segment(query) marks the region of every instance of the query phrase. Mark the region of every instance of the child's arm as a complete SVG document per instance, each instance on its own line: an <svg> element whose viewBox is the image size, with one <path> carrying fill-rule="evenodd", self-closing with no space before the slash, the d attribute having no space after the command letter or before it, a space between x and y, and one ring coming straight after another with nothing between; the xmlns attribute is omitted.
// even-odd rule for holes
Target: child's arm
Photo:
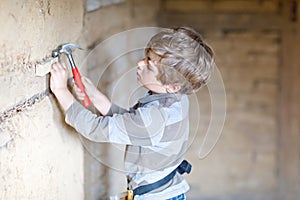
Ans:
<svg viewBox="0 0 300 200"><path fill-rule="evenodd" d="M67 85L68 73L65 64L55 63L52 66L51 70L50 87L52 92L53 92L61 106L65 113L74 102L75 100L73 96L69 90L68 91Z"/></svg>
<svg viewBox="0 0 300 200"><path fill-rule="evenodd" d="M67 85L68 73L66 67L64 63L56 63L52 65L51 73L50 86L50 87L60 104L65 113L69 108L75 101L74 97L70 91L68 89ZM83 83L85 86L86 91L91 100L96 108L99 110L102 115L106 115L109 111L112 104L111 104L110 100L95 87L91 81L86 78L83 78ZM78 87L74 87L77 95L80 100L83 100L84 96L84 95Z"/></svg>

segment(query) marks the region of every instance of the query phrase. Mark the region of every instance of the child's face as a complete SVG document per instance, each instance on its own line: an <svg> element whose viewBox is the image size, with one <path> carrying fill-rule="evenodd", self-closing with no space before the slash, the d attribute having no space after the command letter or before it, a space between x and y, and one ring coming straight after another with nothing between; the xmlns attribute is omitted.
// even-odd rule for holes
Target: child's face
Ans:
<svg viewBox="0 0 300 200"><path fill-rule="evenodd" d="M138 62L137 71L137 79L139 83L149 90L156 93L166 93L166 89L164 85L159 81L158 81L156 77L158 74L158 69L155 65L155 63L158 63L155 61L155 57L154 55L150 53L148 57Z"/></svg>

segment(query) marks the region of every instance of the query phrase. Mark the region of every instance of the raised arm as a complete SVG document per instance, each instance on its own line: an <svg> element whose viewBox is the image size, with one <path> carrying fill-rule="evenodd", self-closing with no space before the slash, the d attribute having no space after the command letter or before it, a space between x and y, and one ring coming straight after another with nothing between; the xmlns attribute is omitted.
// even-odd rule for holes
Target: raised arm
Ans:
<svg viewBox="0 0 300 200"><path fill-rule="evenodd" d="M67 85L68 73L66 67L64 63L54 63L52 66L51 70L50 87L52 92L53 92L61 106L64 112L66 112L69 108L76 100L68 89Z"/></svg>
<svg viewBox="0 0 300 200"><path fill-rule="evenodd" d="M70 125L76 129L80 134L92 141L99 142L109 142L122 144L137 145L151 146L159 142L163 135L165 127L165 114L155 107L151 108L143 109L139 109L134 112L121 114L115 114L112 116L98 116L94 114L90 111L86 109L76 101L69 109L66 114L65 122Z"/></svg>

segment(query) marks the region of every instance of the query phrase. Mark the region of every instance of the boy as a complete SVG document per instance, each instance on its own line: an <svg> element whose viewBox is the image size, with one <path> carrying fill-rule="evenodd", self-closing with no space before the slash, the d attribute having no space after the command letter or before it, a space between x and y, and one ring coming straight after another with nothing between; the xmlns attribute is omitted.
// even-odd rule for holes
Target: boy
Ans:
<svg viewBox="0 0 300 200"><path fill-rule="evenodd" d="M140 99L137 104L128 110L122 108L114 104L87 79L83 78L86 91L94 105L102 115L97 116L79 104L67 88L67 71L65 65L57 63L52 66L50 87L66 114L66 122L75 128L80 134L93 141L118 143L127 145L125 156L125 169L127 173L128 189L134 191L134 200L153 199L161 200L166 199L186 199L185 194L189 189L188 184L180 174L190 171L191 167L183 158L186 150L189 131L188 110L188 95L207 83L214 65L213 53L210 47L202 40L201 35L191 28L182 27L172 29L167 29L152 37L145 50L145 58L137 63L137 80L144 87L149 90L148 95ZM83 93L75 87L78 99L83 100Z"/></svg>

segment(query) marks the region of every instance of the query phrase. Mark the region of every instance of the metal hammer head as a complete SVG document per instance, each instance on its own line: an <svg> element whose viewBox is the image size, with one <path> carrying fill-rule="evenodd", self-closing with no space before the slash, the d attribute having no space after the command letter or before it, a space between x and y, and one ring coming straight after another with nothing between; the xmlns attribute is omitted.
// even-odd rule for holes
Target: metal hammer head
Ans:
<svg viewBox="0 0 300 200"><path fill-rule="evenodd" d="M81 49L82 51L83 47L82 49L78 44L71 43L67 43L65 44L60 45L56 48L58 49L53 50L52 53L52 57L54 57L54 58L58 56L63 53L68 54L66 55L70 55L72 54L72 50L76 48Z"/></svg>

